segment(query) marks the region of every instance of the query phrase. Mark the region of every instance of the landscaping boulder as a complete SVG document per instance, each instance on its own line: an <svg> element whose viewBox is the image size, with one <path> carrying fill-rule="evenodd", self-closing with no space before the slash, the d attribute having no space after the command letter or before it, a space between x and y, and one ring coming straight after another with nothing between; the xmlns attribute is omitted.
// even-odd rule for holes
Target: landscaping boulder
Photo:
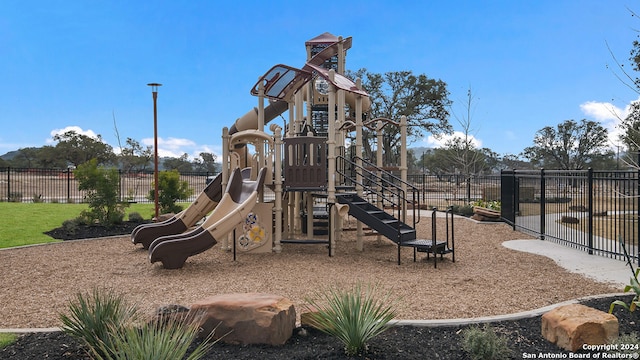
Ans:
<svg viewBox="0 0 640 360"><path fill-rule="evenodd" d="M619 326L618 320L614 315L580 304L571 304L555 308L542 316L542 334L544 338L562 348L574 352L581 348L585 344L593 345L606 344L618 337Z"/></svg>
<svg viewBox="0 0 640 360"><path fill-rule="evenodd" d="M292 335L296 320L296 315L294 305L289 299L276 295L260 293L237 293L217 295L196 302L190 308L191 314L200 319L205 335L214 332L213 337L227 343L238 344L258 344L283 345Z"/></svg>

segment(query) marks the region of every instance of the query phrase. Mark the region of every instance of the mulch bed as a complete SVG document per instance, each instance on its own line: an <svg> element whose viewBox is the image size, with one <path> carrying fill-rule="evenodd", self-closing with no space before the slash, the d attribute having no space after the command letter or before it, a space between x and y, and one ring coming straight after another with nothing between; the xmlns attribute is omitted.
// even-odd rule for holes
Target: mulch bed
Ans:
<svg viewBox="0 0 640 360"><path fill-rule="evenodd" d="M470 359L469 355L461 348L462 330L471 325L447 327L423 327L399 326L391 328L373 340L367 353L356 359ZM279 359L353 359L345 355L341 343L336 339L312 329L297 328L288 342L282 346L251 345L247 346L216 344L204 359ZM0 350L0 359L18 359L22 360L37 359L90 359L80 342L60 332L30 333L21 335L16 343ZM524 354L535 354L535 358L540 358L540 354L553 354L559 356L551 358L571 357L569 353L546 341L541 335L541 317L537 316L525 319L490 323L497 333L507 338L514 359L526 358ZM639 313L631 313L619 307L613 312L619 319L621 334L637 331L640 318ZM612 300L617 299L628 301L630 297L626 296L619 298L606 298L587 300L584 304L607 312Z"/></svg>

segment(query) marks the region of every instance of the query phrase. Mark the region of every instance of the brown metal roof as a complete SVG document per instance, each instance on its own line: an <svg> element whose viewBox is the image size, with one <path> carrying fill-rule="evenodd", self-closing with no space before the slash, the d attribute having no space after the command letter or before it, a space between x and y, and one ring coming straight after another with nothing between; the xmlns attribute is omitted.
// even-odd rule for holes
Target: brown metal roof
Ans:
<svg viewBox="0 0 640 360"><path fill-rule="evenodd" d="M317 36L316 37L305 42L305 46L311 45L324 44L331 44L336 42L339 40L338 37L328 32L326 32L322 34Z"/></svg>

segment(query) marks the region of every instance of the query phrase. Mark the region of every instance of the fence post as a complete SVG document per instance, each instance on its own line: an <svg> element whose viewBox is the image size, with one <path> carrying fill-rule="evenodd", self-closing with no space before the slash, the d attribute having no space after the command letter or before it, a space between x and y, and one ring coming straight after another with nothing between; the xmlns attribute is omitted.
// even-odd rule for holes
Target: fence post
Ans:
<svg viewBox="0 0 640 360"><path fill-rule="evenodd" d="M119 181L119 201L122 202L123 202L123 189L122 174L122 170L120 169L118 169Z"/></svg>
<svg viewBox="0 0 640 360"><path fill-rule="evenodd" d="M588 167L588 190L589 188L588 197L588 253L593 256L593 214L594 210L593 197L593 169Z"/></svg>
<svg viewBox="0 0 640 360"><path fill-rule="evenodd" d="M7 202L11 201L10 200L11 186L10 178L11 166L7 167Z"/></svg>
<svg viewBox="0 0 640 360"><path fill-rule="evenodd" d="M540 199L540 239L543 240L545 239L545 223L546 213L545 215L546 201L545 199L546 193L545 174L544 167L540 171L540 184L541 190Z"/></svg>
<svg viewBox="0 0 640 360"><path fill-rule="evenodd" d="M638 211L640 210L640 166L637 167L636 176L636 182L637 190L635 198L636 200L635 208L637 212ZM640 241L640 221L638 221L637 224L637 231L638 237L637 241ZM639 263L640 265L640 246L636 246L637 252L638 265ZM638 156L637 160L637 164L640 164L640 150L637 155Z"/></svg>
<svg viewBox="0 0 640 360"><path fill-rule="evenodd" d="M66 174L67 172L67 177L66 175L67 181L67 203L70 203L70 187L71 175L70 177L71 171L69 167L67 167Z"/></svg>

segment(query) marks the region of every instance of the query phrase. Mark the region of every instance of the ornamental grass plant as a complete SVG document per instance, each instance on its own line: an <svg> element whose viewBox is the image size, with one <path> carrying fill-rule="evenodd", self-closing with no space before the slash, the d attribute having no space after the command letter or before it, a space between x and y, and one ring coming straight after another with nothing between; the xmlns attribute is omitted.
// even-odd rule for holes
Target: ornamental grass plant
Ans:
<svg viewBox="0 0 640 360"><path fill-rule="evenodd" d="M89 348L90 352L99 357L110 356L109 351L114 348L113 342L121 336L119 332L124 330L126 325L133 323L140 318L140 312L136 306L128 303L122 295L110 290L95 289L90 293L77 293L75 300L71 301L69 307L69 314L60 314L60 319L63 323L62 331L81 340Z"/></svg>
<svg viewBox="0 0 640 360"><path fill-rule="evenodd" d="M378 298L379 286L370 285L364 286L358 282L352 289L344 290L338 287L332 287L316 293L314 298L305 299L309 305L317 310L309 314L310 325L325 333L335 337L344 344L346 355L352 356L364 354L368 348L368 342L376 336L382 333L389 327L388 323L396 316L393 306L396 301L391 299L391 294L387 293Z"/></svg>
<svg viewBox="0 0 640 360"><path fill-rule="evenodd" d="M211 341L213 332L206 336L202 342L190 351L190 347L199 334L200 328L198 321L194 321L193 317L181 316L162 315L157 318L140 326L128 326L123 329L113 328L112 332L114 336L111 342L100 344L101 352L93 355L100 360L173 360L177 359L192 360L202 359L217 341Z"/></svg>

